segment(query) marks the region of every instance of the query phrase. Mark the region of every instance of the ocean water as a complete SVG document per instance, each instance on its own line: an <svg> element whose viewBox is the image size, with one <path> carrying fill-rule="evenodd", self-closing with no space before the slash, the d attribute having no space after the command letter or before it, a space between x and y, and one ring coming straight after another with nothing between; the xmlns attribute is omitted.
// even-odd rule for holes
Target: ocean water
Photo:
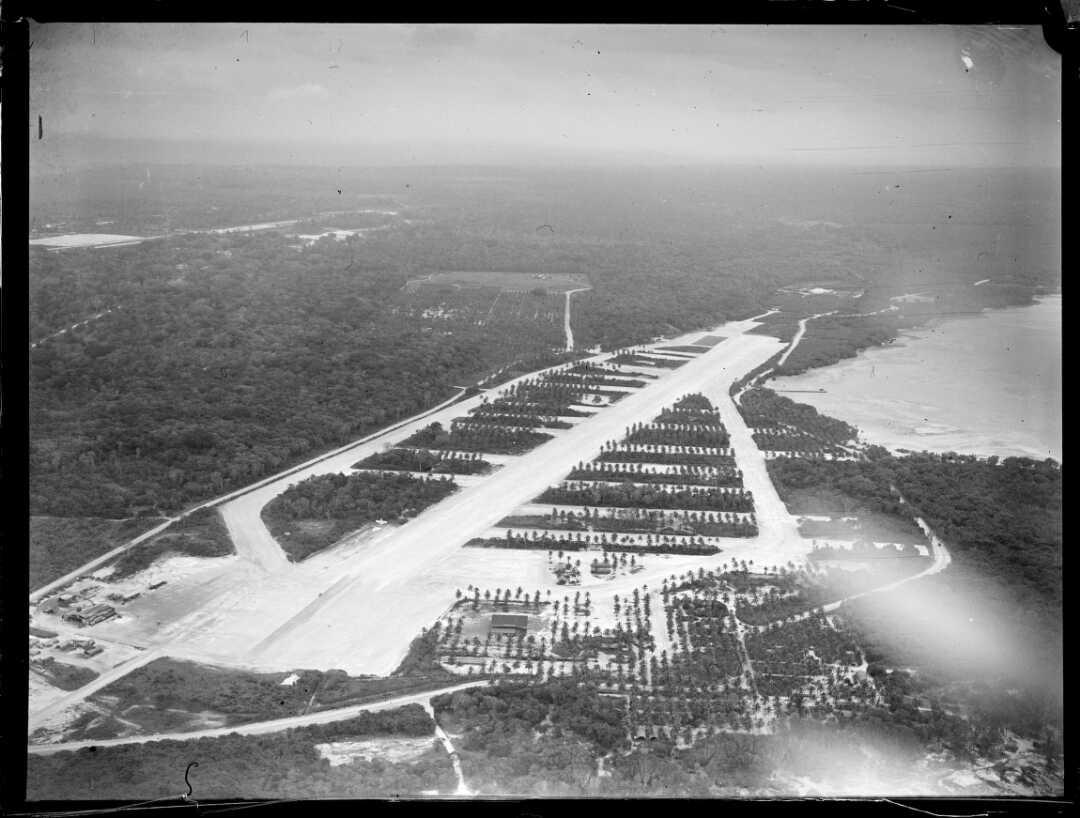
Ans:
<svg viewBox="0 0 1080 818"><path fill-rule="evenodd" d="M934 324L903 333L893 345L863 351L855 358L796 376L775 379L766 385L786 395L787 390L815 390L786 396L859 427L862 439L891 449L1044 458L1062 459L1062 366L1061 295L1042 297L1032 306L986 311L976 315L936 320Z"/></svg>

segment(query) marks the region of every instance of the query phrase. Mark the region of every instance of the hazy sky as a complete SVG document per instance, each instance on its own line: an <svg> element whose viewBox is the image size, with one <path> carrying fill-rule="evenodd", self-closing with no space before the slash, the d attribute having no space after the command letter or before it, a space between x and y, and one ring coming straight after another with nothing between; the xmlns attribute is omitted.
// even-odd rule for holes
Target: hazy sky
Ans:
<svg viewBox="0 0 1080 818"><path fill-rule="evenodd" d="M316 158L363 163L540 160L841 162L909 165L1058 164L1060 156L1060 57L1046 45L1038 28L976 27L579 26L245 25L54 24L32 28L30 105L35 137L38 113L45 119L47 140L126 137L152 140L243 144L255 155L282 148L303 162Z"/></svg>

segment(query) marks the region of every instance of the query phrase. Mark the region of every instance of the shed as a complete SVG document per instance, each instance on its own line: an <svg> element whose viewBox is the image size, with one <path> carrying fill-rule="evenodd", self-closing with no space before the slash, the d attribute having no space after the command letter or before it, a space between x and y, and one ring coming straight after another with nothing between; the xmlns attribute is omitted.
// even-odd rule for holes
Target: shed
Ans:
<svg viewBox="0 0 1080 818"><path fill-rule="evenodd" d="M99 604L82 611L79 615L80 624L93 625L117 615L115 609L109 605Z"/></svg>

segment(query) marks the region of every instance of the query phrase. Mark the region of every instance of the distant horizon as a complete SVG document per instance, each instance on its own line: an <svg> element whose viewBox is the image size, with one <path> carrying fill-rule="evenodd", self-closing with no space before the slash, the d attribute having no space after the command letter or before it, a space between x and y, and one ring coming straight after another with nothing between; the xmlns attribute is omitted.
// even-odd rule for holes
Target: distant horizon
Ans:
<svg viewBox="0 0 1080 818"><path fill-rule="evenodd" d="M731 164L942 166L1060 166L1061 59L1034 26L861 26L435 25L33 24L29 87L31 164L63 167L125 159L116 153L161 154L182 162L194 154L209 164L232 164L239 157L254 164L453 165L601 163L614 165Z"/></svg>
<svg viewBox="0 0 1080 818"><path fill-rule="evenodd" d="M766 159L747 157L702 158L667 156L614 158L585 154L508 155L485 160L472 158L434 160L424 157L411 160L347 159L342 156L328 157L323 154L309 158L287 158L296 150L283 146L261 146L266 152L252 156L252 146L237 142L207 142L195 140L154 140L118 137L89 138L67 136L61 156L42 157L31 141L30 173L34 175L109 167L144 166L177 166L297 168L303 167L363 170L382 170L422 168L439 169L470 168L527 170L531 168L547 170L562 168L618 171L635 168L677 169L788 169L861 172L928 172L1019 170L1061 172L1060 153L1041 162L988 164L963 163L933 164L928 162L846 161L811 160L806 152L794 152L791 157ZM94 146L94 151L80 151L78 146ZM102 148L112 149L103 156Z"/></svg>

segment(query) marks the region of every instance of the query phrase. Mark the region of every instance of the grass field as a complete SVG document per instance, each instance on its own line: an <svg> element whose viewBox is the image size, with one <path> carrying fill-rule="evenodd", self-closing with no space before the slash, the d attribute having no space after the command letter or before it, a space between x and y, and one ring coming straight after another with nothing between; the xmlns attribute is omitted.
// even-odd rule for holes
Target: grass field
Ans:
<svg viewBox="0 0 1080 818"><path fill-rule="evenodd" d="M413 289L423 286L496 287L504 291L527 291L539 288L551 292L558 292L590 286L587 276L572 276L564 274L555 274L485 271L451 271L435 274L408 282L407 287Z"/></svg>

